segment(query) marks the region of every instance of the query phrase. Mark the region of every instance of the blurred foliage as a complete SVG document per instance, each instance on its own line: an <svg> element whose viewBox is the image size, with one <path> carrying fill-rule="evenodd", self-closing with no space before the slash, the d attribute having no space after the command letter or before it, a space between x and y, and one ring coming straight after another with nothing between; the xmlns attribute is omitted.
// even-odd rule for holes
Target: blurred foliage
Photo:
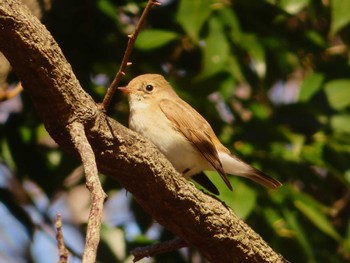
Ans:
<svg viewBox="0 0 350 263"><path fill-rule="evenodd" d="M234 1L194 0L164 0L162 6L153 9L137 41L124 82L141 73L161 73L170 81L181 96L195 107L210 122L224 144L248 162L283 182L284 186L273 192L244 179L231 177L234 191L228 191L216 173L208 173L220 190L220 198L229 205L278 252L292 262L344 262L350 260L350 76L349 58L350 24L349 2L340 0L238 0ZM83 234L88 206L88 195L84 192L82 171L74 169L80 164L66 155L50 140L25 93L21 97L1 104L1 160L4 165L1 169L1 212L6 223L0 224L0 257L6 258L7 262L25 262L29 256L36 262L49 262L47 257L40 260L40 248L48 249L37 242L51 243L52 256L57 253L52 232L52 221L57 210L63 213L65 238L71 241L70 247L78 263L82 248L81 241ZM44 21L61 47L83 87L98 101L102 100L106 88L118 69L127 41L127 35L131 34L146 2L108 0L86 1L56 0ZM105 221L102 231L102 242L99 253L99 262L130 262L129 250L136 246L148 244L171 238L171 234L160 227L114 182L107 178L101 178L110 197L105 208ZM159 256L144 262L201 262L199 253L192 249ZM113 116L123 123L127 123L128 107L125 99L118 93L114 99ZM9 249L9 236L20 238L19 246ZM21 233L17 223L25 227ZM51 236L42 241L41 235Z"/></svg>

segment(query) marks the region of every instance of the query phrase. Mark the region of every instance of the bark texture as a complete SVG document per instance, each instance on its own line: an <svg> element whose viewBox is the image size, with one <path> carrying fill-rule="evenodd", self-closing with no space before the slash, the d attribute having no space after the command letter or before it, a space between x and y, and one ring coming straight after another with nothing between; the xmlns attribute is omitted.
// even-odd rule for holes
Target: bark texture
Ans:
<svg viewBox="0 0 350 263"><path fill-rule="evenodd" d="M0 49L5 55L22 81L24 89L31 97L48 131L62 149L76 155L77 152L71 139L69 129L71 123L78 122L82 124L87 138L93 149L99 171L115 179L129 191L133 194L138 203L158 222L193 246L197 247L210 262L285 262L282 256L274 252L263 239L233 213L231 209L215 198L201 192L179 175L161 153L150 143L143 138L107 116L99 110L98 106L87 93L83 90L58 46L50 34L37 18L32 15L27 8L18 0L0 0Z"/></svg>
<svg viewBox="0 0 350 263"><path fill-rule="evenodd" d="M51 1L53 0L22 0L23 3L28 6L29 10L37 17L41 20L43 16L45 11L49 10L51 7ZM0 54L0 90L4 90L8 88L7 78L12 69L9 62L8 61L1 52Z"/></svg>

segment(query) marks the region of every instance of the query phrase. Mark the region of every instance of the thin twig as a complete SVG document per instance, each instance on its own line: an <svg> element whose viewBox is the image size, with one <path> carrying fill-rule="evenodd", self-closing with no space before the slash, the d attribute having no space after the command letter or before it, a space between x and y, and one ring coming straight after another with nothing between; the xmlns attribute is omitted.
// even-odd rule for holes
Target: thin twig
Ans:
<svg viewBox="0 0 350 263"><path fill-rule="evenodd" d="M58 247L59 255L59 263L67 263L68 261L68 253L69 255L67 248L65 247L63 234L62 227L62 222L61 215L58 213L57 212L55 225L56 227L56 238Z"/></svg>
<svg viewBox="0 0 350 263"><path fill-rule="evenodd" d="M174 239L164 242L148 246L135 248L135 249L131 251L131 253L134 257L133 262L136 262L146 257L151 257L159 254L171 252L179 249L185 247L189 246L188 245L186 241L180 238L174 238Z"/></svg>
<svg viewBox="0 0 350 263"><path fill-rule="evenodd" d="M1 90L0 91L0 102L8 100L13 98L19 94L23 89L23 88L20 82L19 82L15 88L11 89L6 89L5 91Z"/></svg>
<svg viewBox="0 0 350 263"><path fill-rule="evenodd" d="M140 18L133 34L127 36L129 37L129 38L127 47L125 51L123 59L119 69L116 75L108 89L106 94L101 105L103 110L106 111L109 106L109 105L116 90L121 79L125 74L125 68L130 65L131 65L131 62L129 62L129 58L131 54L135 42L139 33L145 22L147 16L152 6L159 5L160 5L160 3L153 0L149 0Z"/></svg>
<svg viewBox="0 0 350 263"><path fill-rule="evenodd" d="M99 243L100 237L100 229L102 217L104 199L107 197L103 190L98 176L98 172L96 164L95 157L93 150L86 137L83 124L77 122L73 122L69 128L71 137L74 144L76 148L80 155L84 168L86 180L86 184L91 194L91 207L88 221L86 239L82 262L85 263L94 263L96 258L97 248Z"/></svg>

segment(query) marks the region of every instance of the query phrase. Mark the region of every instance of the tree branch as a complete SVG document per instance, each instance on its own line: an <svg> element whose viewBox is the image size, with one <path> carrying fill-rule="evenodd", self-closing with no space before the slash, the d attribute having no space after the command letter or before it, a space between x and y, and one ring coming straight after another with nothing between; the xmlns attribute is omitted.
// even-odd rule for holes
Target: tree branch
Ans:
<svg viewBox="0 0 350 263"><path fill-rule="evenodd" d="M115 179L128 190L132 193L141 206L158 222L191 245L197 247L202 254L211 262L285 262L282 256L274 252L261 237L234 214L232 210L216 199L198 190L175 171L169 162L152 144L99 111L98 106L80 86L69 65L58 46L44 26L35 18L28 11L19 0L0 0L0 49L8 59L21 80L24 88L30 95L37 110L44 122L49 133L64 150L79 156L70 136L70 124L76 121L82 124L87 138L94 152L98 169L105 174Z"/></svg>
<svg viewBox="0 0 350 263"><path fill-rule="evenodd" d="M68 261L68 251L66 247L65 247L63 234L62 227L62 222L61 215L58 213L57 212L55 225L56 227L56 238L58 247L59 255L59 263L67 263Z"/></svg>
<svg viewBox="0 0 350 263"><path fill-rule="evenodd" d="M20 92L22 89L17 86L14 92L13 90L7 92L8 85L7 78L12 69L10 64L1 52L0 54L0 89L1 93L0 97L0 101L3 101L11 98L17 95L15 92ZM42 15L51 8L51 1L53 0L22 0L22 1L30 10L34 15L40 19L44 16Z"/></svg>
<svg viewBox="0 0 350 263"><path fill-rule="evenodd" d="M15 88L11 89L1 90L0 88L0 102L8 100L13 98L22 92L23 89L21 83L18 83Z"/></svg>
<svg viewBox="0 0 350 263"><path fill-rule="evenodd" d="M102 219L103 211L103 203L106 196L102 188L98 175L97 165L96 165L94 152L85 135L84 126L78 122L74 122L69 125L69 129L71 136L73 142L81 158L83 165L85 173L86 180L86 184L91 194L92 198L91 206L90 211L87 228L86 242L85 245L82 262L85 263L94 263L96 258L97 250L100 238L100 228Z"/></svg>
<svg viewBox="0 0 350 263"><path fill-rule="evenodd" d="M174 251L188 246L187 242L180 238L176 238L165 242L155 244L143 247L140 247L136 248L130 252L134 257L133 262L136 262L146 257L151 257L160 254Z"/></svg>
<svg viewBox="0 0 350 263"><path fill-rule="evenodd" d="M153 0L148 0L148 2L141 16L137 25L136 25L134 33L128 36L129 38L128 44L125 52L119 69L109 88L108 89L106 94L102 103L103 110L107 110L108 107L116 90L121 79L125 74L125 71L124 73L126 67L132 63L128 61L131 54L135 42L139 33L145 22L147 16L152 6L156 5L160 5L161 4Z"/></svg>

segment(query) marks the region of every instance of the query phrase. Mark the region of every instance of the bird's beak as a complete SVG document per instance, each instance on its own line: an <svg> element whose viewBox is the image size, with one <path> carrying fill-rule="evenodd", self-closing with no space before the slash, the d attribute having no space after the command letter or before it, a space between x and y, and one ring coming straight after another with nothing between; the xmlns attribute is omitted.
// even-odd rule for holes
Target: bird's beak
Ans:
<svg viewBox="0 0 350 263"><path fill-rule="evenodd" d="M132 89L126 86L124 87L119 87L117 88L125 94L130 94L132 91Z"/></svg>

